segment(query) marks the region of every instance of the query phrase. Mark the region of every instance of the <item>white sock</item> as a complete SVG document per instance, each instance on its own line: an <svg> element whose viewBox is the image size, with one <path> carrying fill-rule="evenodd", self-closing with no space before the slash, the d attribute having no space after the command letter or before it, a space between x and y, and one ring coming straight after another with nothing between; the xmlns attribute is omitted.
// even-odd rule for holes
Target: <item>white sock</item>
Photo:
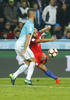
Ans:
<svg viewBox="0 0 70 100"><path fill-rule="evenodd" d="M28 72L28 69L27 68L24 72L26 76Z"/></svg>
<svg viewBox="0 0 70 100"><path fill-rule="evenodd" d="M24 65L21 65L18 70L14 73L13 74L14 79L15 78L20 74L24 72L28 67L25 63Z"/></svg>
<svg viewBox="0 0 70 100"><path fill-rule="evenodd" d="M35 63L33 62L31 62L29 66L27 75L26 79L31 80L31 77L34 71Z"/></svg>

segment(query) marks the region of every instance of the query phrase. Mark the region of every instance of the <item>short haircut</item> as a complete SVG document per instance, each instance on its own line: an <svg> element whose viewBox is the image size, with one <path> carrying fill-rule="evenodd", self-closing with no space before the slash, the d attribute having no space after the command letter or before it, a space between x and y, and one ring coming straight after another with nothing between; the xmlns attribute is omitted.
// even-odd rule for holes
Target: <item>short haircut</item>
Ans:
<svg viewBox="0 0 70 100"><path fill-rule="evenodd" d="M28 17L31 17L32 15L35 11L33 8L29 8L27 12Z"/></svg>

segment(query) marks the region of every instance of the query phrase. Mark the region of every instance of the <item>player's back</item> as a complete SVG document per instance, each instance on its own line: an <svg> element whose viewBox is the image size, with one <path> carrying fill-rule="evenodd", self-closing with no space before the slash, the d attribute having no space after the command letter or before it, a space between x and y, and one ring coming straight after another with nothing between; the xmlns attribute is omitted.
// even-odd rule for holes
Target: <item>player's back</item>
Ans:
<svg viewBox="0 0 70 100"><path fill-rule="evenodd" d="M24 47L27 35L27 34L31 33L31 38L34 30L34 25L31 20L28 19L28 20L25 24L22 29L19 37L16 43L15 47L20 46L20 47Z"/></svg>

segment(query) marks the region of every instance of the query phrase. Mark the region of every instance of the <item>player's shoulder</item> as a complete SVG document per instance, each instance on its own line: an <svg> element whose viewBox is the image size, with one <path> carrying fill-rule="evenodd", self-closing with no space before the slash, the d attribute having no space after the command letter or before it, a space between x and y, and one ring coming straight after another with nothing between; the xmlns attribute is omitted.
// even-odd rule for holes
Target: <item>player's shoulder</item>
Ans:
<svg viewBox="0 0 70 100"><path fill-rule="evenodd" d="M43 30L40 30L39 29L38 34L43 32L41 31Z"/></svg>
<svg viewBox="0 0 70 100"><path fill-rule="evenodd" d="M25 25L27 28L31 28L29 27L34 28L34 25L31 20L28 19Z"/></svg>
<svg viewBox="0 0 70 100"><path fill-rule="evenodd" d="M29 19L27 21L28 24L32 24L33 25L32 21Z"/></svg>
<svg viewBox="0 0 70 100"><path fill-rule="evenodd" d="M42 35L43 33L42 29L41 31L40 29L38 32L38 37Z"/></svg>

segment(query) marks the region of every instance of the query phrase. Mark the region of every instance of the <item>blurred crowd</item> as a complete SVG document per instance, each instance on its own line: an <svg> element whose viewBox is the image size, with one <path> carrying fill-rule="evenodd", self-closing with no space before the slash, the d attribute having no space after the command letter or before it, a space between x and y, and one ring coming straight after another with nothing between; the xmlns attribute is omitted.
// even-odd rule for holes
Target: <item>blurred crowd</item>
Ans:
<svg viewBox="0 0 70 100"><path fill-rule="evenodd" d="M30 8L34 8L35 10L36 15L36 19L34 23L35 28L37 28L37 30L41 30L43 28L48 26L49 24L51 27L52 28L48 31L46 31L43 33L41 38L43 39L46 38L50 38L54 35L55 35L57 39L70 39L70 0L0 0L0 39L18 39L22 28L25 23L26 22L28 18L27 17L27 10Z"/></svg>

